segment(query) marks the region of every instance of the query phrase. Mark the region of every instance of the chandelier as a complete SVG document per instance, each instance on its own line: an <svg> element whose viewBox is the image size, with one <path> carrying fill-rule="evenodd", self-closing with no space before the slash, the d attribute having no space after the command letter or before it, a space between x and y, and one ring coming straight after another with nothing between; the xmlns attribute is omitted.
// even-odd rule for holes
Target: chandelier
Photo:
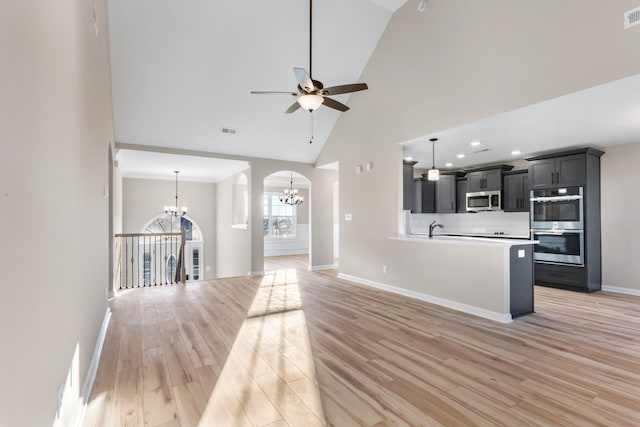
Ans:
<svg viewBox="0 0 640 427"><path fill-rule="evenodd" d="M176 186L175 201L175 205L171 206L164 206L164 213L175 217L180 216L184 216L187 212L188 208L186 206L178 207L178 177L179 171L173 171L176 175Z"/></svg>
<svg viewBox="0 0 640 427"><path fill-rule="evenodd" d="M290 188L285 188L284 193L279 199L281 203L291 205L297 205L303 203L303 197L298 195L298 190L293 188L293 181L292 174L291 172Z"/></svg>

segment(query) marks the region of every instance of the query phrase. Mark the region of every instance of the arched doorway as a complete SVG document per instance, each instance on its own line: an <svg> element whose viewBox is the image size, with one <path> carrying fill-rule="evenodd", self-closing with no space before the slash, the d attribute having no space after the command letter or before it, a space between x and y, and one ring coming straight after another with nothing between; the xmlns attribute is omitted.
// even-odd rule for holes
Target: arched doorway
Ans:
<svg viewBox="0 0 640 427"><path fill-rule="evenodd" d="M309 255L310 239L310 214L309 210L310 194L310 181L304 176L296 172L286 170L273 173L264 178L263 193L263 221L264 257L270 257L292 255ZM297 195L303 199L302 203L295 205L288 204L281 198L288 192L297 191Z"/></svg>
<svg viewBox="0 0 640 427"><path fill-rule="evenodd" d="M177 232L184 229L185 235L185 259L186 281L202 280L203 276L201 262L203 259L203 248L204 246L203 235L199 226L193 219L187 216L175 217L165 214L160 214L149 219L145 224L141 232L144 233L164 233ZM167 253L162 255L166 273L168 277L174 272L177 267L177 247L174 249L170 249ZM145 253L143 259L143 281L147 285L147 265L152 265L152 259L155 255L152 250Z"/></svg>

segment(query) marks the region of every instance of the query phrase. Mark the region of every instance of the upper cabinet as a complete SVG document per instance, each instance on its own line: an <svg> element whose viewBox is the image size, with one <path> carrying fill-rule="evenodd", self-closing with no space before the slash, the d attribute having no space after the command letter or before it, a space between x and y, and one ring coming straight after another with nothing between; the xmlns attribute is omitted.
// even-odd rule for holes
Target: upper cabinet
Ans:
<svg viewBox="0 0 640 427"><path fill-rule="evenodd" d="M529 212L529 188L528 175L526 170L506 173L503 180L503 210L506 212Z"/></svg>
<svg viewBox="0 0 640 427"><path fill-rule="evenodd" d="M587 163L587 156L602 156L602 152L590 148L529 158L528 175L530 189L553 188L571 186L582 186L586 185L588 178Z"/></svg>
<svg viewBox="0 0 640 427"><path fill-rule="evenodd" d="M466 176L467 180L467 192L496 191L500 191L502 188L502 173L514 167L510 165L500 165L499 167L485 168L481 170L476 170L468 171Z"/></svg>
<svg viewBox="0 0 640 427"><path fill-rule="evenodd" d="M584 154L579 154L575 155L563 156L559 157L529 161L529 170L530 184L532 189L545 188L561 186L583 186L586 182L586 164Z"/></svg>

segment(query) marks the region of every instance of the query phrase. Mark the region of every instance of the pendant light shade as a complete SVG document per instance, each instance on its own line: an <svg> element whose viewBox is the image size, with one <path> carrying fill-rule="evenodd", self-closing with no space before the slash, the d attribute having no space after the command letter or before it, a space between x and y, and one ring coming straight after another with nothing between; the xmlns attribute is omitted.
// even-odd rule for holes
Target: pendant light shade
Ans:
<svg viewBox="0 0 640 427"><path fill-rule="evenodd" d="M432 167L428 172L428 173L427 177L428 181L437 181L439 180L440 172L439 170L435 168L435 143L437 140L437 138L433 138L429 140L432 142Z"/></svg>

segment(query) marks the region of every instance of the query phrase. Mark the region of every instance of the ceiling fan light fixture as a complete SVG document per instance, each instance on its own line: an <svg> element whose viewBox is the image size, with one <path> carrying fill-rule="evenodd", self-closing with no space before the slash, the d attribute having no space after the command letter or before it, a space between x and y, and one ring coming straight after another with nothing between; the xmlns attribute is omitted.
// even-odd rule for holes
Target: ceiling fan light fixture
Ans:
<svg viewBox="0 0 640 427"><path fill-rule="evenodd" d="M297 101L303 109L311 112L317 109L324 102L324 98L322 96L313 94L306 94L298 97Z"/></svg>

